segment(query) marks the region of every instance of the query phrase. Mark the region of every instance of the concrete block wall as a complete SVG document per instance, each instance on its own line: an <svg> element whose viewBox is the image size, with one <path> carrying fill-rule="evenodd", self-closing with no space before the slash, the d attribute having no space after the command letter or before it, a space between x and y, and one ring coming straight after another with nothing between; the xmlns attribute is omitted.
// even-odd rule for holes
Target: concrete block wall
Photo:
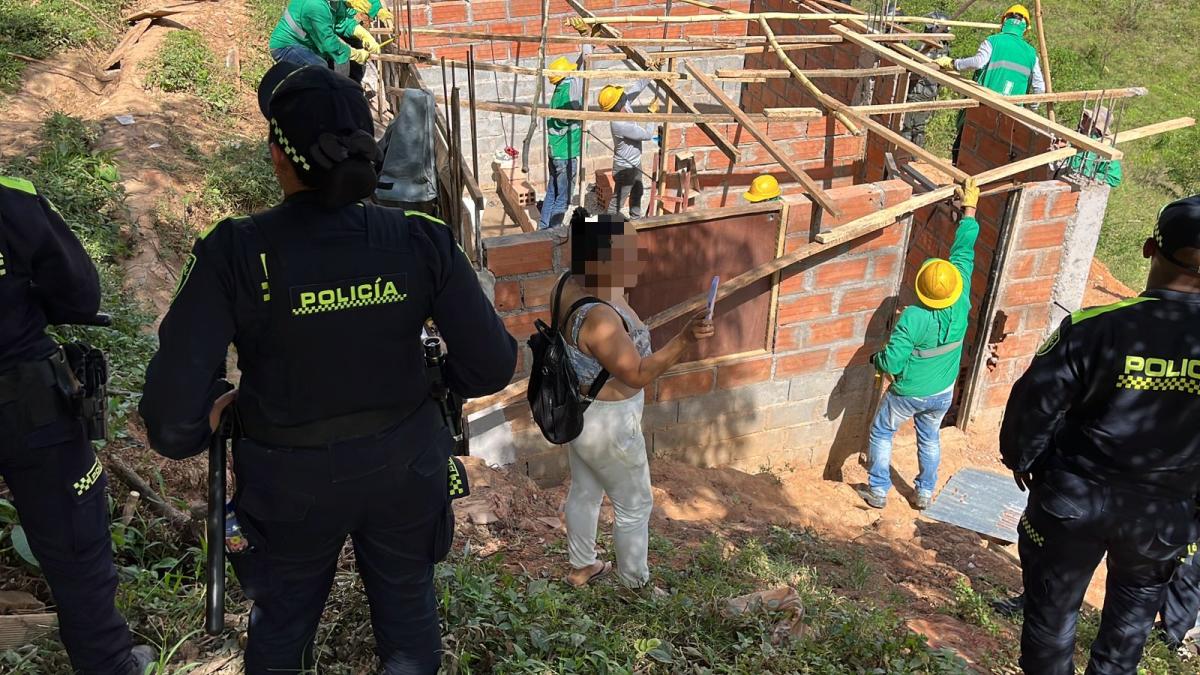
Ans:
<svg viewBox="0 0 1200 675"><path fill-rule="evenodd" d="M907 221L837 247L788 269L780 284L772 350L718 363L682 365L646 389L647 403L643 426L652 455L706 466L727 465L754 472L769 465L822 466L831 477L839 475L842 464L862 448L875 379L867 358L882 345L895 294L902 273ZM549 297L556 277L570 261L565 239L557 230L485 239L487 266L496 276L496 305L511 333L522 342L532 333L534 319L549 320ZM567 475L566 452L543 441L524 402L481 413L472 420L472 452L495 464L515 464L537 480L552 483ZM828 194L848 211L844 221L825 223L827 230L858 216L901 202L911 196L911 188L899 180L882 183L834 188ZM806 196L786 196L788 217L785 248L792 251L811 240L813 205ZM528 354L524 352L518 379L528 375Z"/></svg>
<svg viewBox="0 0 1200 675"><path fill-rule="evenodd" d="M413 3L413 26L419 28L538 36L541 29L541 0L446 0ZM476 61L537 68L537 44L488 41L415 34L414 48L451 59L466 60L469 48L473 44ZM511 115L477 111L477 143L482 186L495 184L490 162L497 151L510 144L520 150L529 124L529 116L517 116L515 123ZM588 9L598 15L663 15L663 3L649 0L581 0ZM476 70L477 100L510 102L514 101L514 75ZM587 125L598 138L588 141L584 168L589 172L587 183L593 170L611 167L611 137L608 123L591 123ZM670 24L665 37L745 35L745 22ZM539 124L530 147L530 180L542 196L544 186L543 124ZM573 29L563 26L565 20L579 15L563 0L550 0L549 35L577 35ZM617 26L626 37L664 37L663 25L630 24ZM693 60L695 64L710 72L718 68L742 68L743 56ZM528 103L534 99L537 78L517 75L515 102ZM431 92L442 93L442 73L440 67L422 67L421 75ZM578 44L547 44L546 63L560 56L578 55ZM592 80L587 92L591 108L596 108L596 95L608 81ZM698 7L681 3L672 6L672 15L693 15L703 11ZM467 80L465 70L460 68L456 78L462 100L467 101ZM593 61L589 69L626 68L621 61ZM734 0L724 5L742 11L749 9L750 0ZM730 82L725 90L736 102L740 95L740 85ZM548 104L554 87L544 80L544 104ZM470 150L470 131L463 134L462 147ZM646 91L638 101L644 106L651 101L651 93ZM461 113L464 130L470 123L466 109ZM404 5L397 5L397 17L403 21ZM687 92L691 83L681 83L681 90ZM648 52L659 48L645 47Z"/></svg>

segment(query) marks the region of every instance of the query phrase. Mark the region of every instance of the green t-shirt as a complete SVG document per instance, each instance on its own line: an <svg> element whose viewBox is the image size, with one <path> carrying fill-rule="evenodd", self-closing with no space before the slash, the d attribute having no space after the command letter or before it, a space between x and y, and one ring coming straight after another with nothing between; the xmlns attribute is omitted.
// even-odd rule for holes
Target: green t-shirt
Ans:
<svg viewBox="0 0 1200 675"><path fill-rule="evenodd" d="M974 265L974 246L979 233L979 225L975 219L970 217L960 220L948 260L962 274L963 288L961 297L951 307L935 310L919 305L908 306L901 314L884 349L875 357L876 368L893 376L892 392L902 396L929 396L946 390L954 384L960 369L962 346L961 342L966 335L971 305L971 281ZM948 349L942 349L957 342L958 344Z"/></svg>

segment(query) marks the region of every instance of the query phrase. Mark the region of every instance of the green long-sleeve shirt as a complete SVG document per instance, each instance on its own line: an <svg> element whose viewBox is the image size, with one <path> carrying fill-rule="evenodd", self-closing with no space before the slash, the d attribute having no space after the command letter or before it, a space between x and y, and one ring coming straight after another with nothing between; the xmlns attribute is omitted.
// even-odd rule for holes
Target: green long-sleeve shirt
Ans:
<svg viewBox="0 0 1200 675"><path fill-rule="evenodd" d="M1091 151L1081 151L1069 159L1069 166L1072 171L1105 183L1114 188L1119 187L1123 180L1123 173L1120 160L1101 160L1097 154Z"/></svg>
<svg viewBox="0 0 1200 675"><path fill-rule="evenodd" d="M270 37L269 48L276 49L291 46L302 46L331 61L336 65L348 62L350 57L350 47L342 38L351 38L357 25L354 11L342 0L291 0Z"/></svg>
<svg viewBox="0 0 1200 675"><path fill-rule="evenodd" d="M971 281L975 259L974 246L980 229L975 218L967 217L960 220L948 260L962 274L963 284L962 294L954 304L944 309L936 310L919 305L908 306L901 314L885 347L875 358L876 367L893 377L892 392L902 396L929 396L944 391L954 384L960 369L962 342L966 334L971 304ZM956 342L961 344L940 354L920 356L915 351L931 351Z"/></svg>

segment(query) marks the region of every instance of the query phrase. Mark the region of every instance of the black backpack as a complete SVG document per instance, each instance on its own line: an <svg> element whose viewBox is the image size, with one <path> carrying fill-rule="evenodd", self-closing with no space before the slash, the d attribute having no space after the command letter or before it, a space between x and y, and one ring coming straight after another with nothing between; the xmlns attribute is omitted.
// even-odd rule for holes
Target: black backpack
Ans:
<svg viewBox="0 0 1200 675"><path fill-rule="evenodd" d="M561 277L552 296L551 325L547 326L541 319L535 320L536 332L528 340L533 360L527 395L533 417L547 440L558 445L569 443L582 433L584 422L584 413L609 379L609 373L602 368L586 395L581 393L578 378L568 359L568 346L563 333L559 328L561 292L570 275L569 271ZM576 301L563 317L565 323L581 306L592 303L611 305L597 298L588 296Z"/></svg>

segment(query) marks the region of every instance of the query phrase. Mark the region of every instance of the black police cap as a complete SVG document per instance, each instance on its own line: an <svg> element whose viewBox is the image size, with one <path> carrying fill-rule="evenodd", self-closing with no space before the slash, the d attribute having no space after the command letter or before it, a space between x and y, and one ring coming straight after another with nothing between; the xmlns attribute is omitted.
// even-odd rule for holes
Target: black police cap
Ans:
<svg viewBox="0 0 1200 675"><path fill-rule="evenodd" d="M1182 263L1176 258L1175 253L1184 248L1200 249L1200 195L1194 195L1168 204L1160 212L1154 232L1154 238L1163 257L1175 264L1200 274L1200 268Z"/></svg>

